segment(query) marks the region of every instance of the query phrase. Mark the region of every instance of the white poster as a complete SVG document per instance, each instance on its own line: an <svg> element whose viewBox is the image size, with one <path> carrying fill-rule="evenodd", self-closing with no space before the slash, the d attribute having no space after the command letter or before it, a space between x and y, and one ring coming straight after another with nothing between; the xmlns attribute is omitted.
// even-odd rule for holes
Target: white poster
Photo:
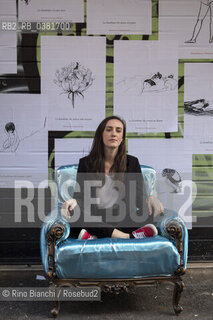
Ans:
<svg viewBox="0 0 213 320"><path fill-rule="evenodd" d="M63 139L55 139L55 168L57 168L64 165L70 165L74 164L78 165L79 161L79 159L88 155L90 151L92 145L93 139L89 138L65 138Z"/></svg>
<svg viewBox="0 0 213 320"><path fill-rule="evenodd" d="M200 154L204 153L213 153L213 128L212 124L213 118L213 92L212 88L213 80L213 65L210 63L186 63L184 66L184 137L188 144L188 148L190 148L192 153Z"/></svg>
<svg viewBox="0 0 213 320"><path fill-rule="evenodd" d="M4 60L2 61L1 59L0 64L0 74L13 74L17 73L17 65L14 61L12 62L8 61L10 62ZM1 51L1 47L0 49Z"/></svg>
<svg viewBox="0 0 213 320"><path fill-rule="evenodd" d="M2 19L2 17L15 16L16 16L16 0L1 0L0 3L0 18ZM0 20L2 21L4 20Z"/></svg>
<svg viewBox="0 0 213 320"><path fill-rule="evenodd" d="M178 40L179 48L179 58L184 59L213 58L213 1L209 0L159 0L159 40Z"/></svg>
<svg viewBox="0 0 213 320"><path fill-rule="evenodd" d="M41 88L42 92L48 94L49 98L49 110L48 117L50 130L67 130L86 131L84 130L94 131L98 125L105 116L105 85L106 63L106 41L105 37L100 37L42 36L41 39Z"/></svg>
<svg viewBox="0 0 213 320"><path fill-rule="evenodd" d="M4 46L0 46L0 61L5 61L13 63L17 53L17 51L16 47L10 47Z"/></svg>
<svg viewBox="0 0 213 320"><path fill-rule="evenodd" d="M0 94L0 108L1 112L0 125L0 188L15 188L15 180L26 180L33 184L36 188L40 182L48 178L48 144L47 121L47 100L43 95L33 94Z"/></svg>
<svg viewBox="0 0 213 320"><path fill-rule="evenodd" d="M10 74L17 73L17 37L16 30L8 30L9 27L8 22L10 23L10 28L15 26L11 24L16 22L16 0L6 0L4 1L0 1L0 21L1 25L0 36L0 74Z"/></svg>
<svg viewBox="0 0 213 320"><path fill-rule="evenodd" d="M87 34L152 34L152 1L150 0L87 0Z"/></svg>
<svg viewBox="0 0 213 320"><path fill-rule="evenodd" d="M136 41L115 41L114 50L114 113L123 116L127 123L127 131L144 133L151 132L170 132L177 131L177 125L178 121L177 117L178 103L178 71L177 44L175 41L171 42L145 41Z"/></svg>
<svg viewBox="0 0 213 320"><path fill-rule="evenodd" d="M17 40L16 31L12 31L0 30L0 50L5 47L10 47L15 48L17 44Z"/></svg>
<svg viewBox="0 0 213 320"><path fill-rule="evenodd" d="M31 21L35 22L39 21L42 22L49 21L47 22L54 21L59 21L80 22L84 22L84 0L59 0L61 1L53 0L18 0L18 21Z"/></svg>
<svg viewBox="0 0 213 320"><path fill-rule="evenodd" d="M185 146L183 139L128 139L128 153L138 157L140 164L150 166L156 170L157 176L157 181L156 185L158 197L162 202L165 208L174 210L184 219L189 229L193 228L192 227L192 155L190 154Z"/></svg>

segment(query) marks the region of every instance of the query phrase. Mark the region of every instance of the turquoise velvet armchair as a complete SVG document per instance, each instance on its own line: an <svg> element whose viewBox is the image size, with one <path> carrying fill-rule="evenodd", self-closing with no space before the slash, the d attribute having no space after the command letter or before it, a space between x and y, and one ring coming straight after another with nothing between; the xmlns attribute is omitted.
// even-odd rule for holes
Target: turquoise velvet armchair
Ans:
<svg viewBox="0 0 213 320"><path fill-rule="evenodd" d="M160 216L156 224L159 234L155 237L140 239L118 239L108 238L88 240L81 240L69 238L70 230L70 225L67 220L61 217L60 210L62 203L72 197L74 191L77 171L77 165L62 166L56 170L56 182L58 195L56 201L56 208L47 218L42 227L40 240L41 246L41 256L44 269L52 285L59 286L99 286L102 291L118 293L123 290L127 291L133 289L137 286L149 285L167 281L174 283L173 306L176 316L184 309L179 304L180 297L184 286L181 276L185 273L187 263L188 243L188 234L186 226L183 220L173 211L165 209L163 215ZM147 195L156 195L155 187L156 177L156 172L152 167L142 166L141 167L146 187ZM60 301L54 301L54 307L51 311L53 316L57 316L60 306Z"/></svg>

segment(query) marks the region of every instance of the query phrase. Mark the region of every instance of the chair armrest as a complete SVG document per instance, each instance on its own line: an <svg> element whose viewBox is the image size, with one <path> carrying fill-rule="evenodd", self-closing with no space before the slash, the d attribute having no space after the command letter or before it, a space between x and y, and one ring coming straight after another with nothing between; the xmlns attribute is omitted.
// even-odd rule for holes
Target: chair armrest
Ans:
<svg viewBox="0 0 213 320"><path fill-rule="evenodd" d="M40 236L40 246L42 263L45 271L47 273L49 272L53 274L54 264L55 249L55 245L67 239L70 233L70 226L68 222L58 214L58 210L53 210L47 217L42 226ZM48 276L50 276L49 273Z"/></svg>
<svg viewBox="0 0 213 320"><path fill-rule="evenodd" d="M182 218L179 217L177 212L171 210L165 209L163 215L157 224L157 227L160 235L167 238L174 243L180 255L180 268L180 272L184 273L185 268L186 269L188 254L188 231L185 223Z"/></svg>

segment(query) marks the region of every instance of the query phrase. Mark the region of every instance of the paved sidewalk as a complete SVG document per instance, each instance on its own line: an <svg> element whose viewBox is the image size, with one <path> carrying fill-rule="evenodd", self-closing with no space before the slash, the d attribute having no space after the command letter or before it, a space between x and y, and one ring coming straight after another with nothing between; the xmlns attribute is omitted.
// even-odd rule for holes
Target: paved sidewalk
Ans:
<svg viewBox="0 0 213 320"><path fill-rule="evenodd" d="M172 306L172 302L173 284L162 284L157 287L149 287L137 288L136 293L134 294L123 293L117 296L110 294L102 293L102 302L72 302L65 301L61 302L61 309L57 319L60 320L85 320L121 320L134 320L153 319L160 320L169 319L190 320L194 319L207 320L213 320L213 265L209 264L194 264L187 269L187 273L183 278L185 285L185 289L182 295L180 303L184 308L184 310L179 317L175 316ZM0 320L40 320L53 319L50 313L52 306L52 301L22 301L16 302L8 301L6 302L0 301ZM0 287L17 287L21 286L42 287L48 286L48 280L36 280L36 275L45 276L40 266L34 266L30 267L24 266L17 267L9 266L0 266Z"/></svg>

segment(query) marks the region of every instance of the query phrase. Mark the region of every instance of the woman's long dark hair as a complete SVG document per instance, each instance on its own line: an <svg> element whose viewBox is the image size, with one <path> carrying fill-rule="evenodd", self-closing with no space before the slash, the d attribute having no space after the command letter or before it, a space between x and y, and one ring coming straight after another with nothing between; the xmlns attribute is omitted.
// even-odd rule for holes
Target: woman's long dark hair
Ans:
<svg viewBox="0 0 213 320"><path fill-rule="evenodd" d="M119 147L117 154L115 158L114 163L110 169L110 172L120 173L124 173L126 170L126 147L125 143L126 133L126 125L124 120L117 116L112 116L105 118L99 125L96 131L90 153L89 154L87 162L88 171L90 172L97 173L104 173L105 171L104 150L103 135L107 122L114 119L119 120L123 125L123 139Z"/></svg>

